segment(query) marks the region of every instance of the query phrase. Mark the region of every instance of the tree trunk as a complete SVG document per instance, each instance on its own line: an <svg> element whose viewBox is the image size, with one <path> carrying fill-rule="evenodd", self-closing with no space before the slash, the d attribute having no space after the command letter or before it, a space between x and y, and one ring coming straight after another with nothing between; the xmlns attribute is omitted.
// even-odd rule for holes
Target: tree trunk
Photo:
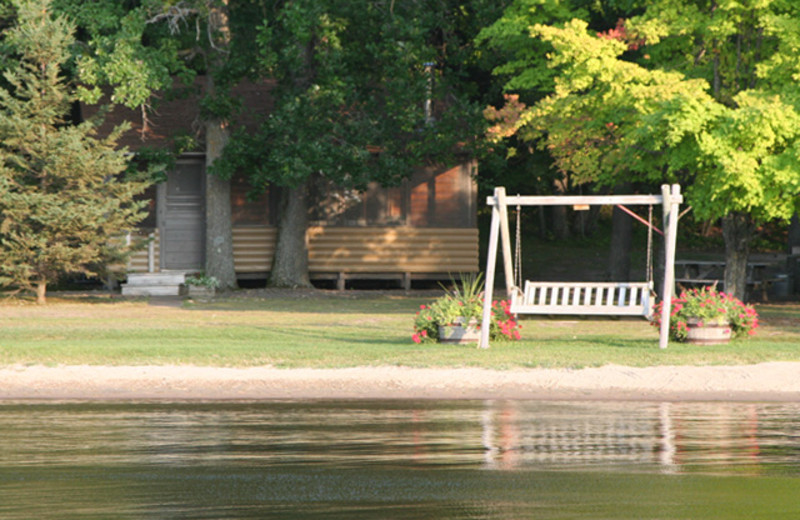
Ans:
<svg viewBox="0 0 800 520"><path fill-rule="evenodd" d="M725 292L731 294L741 300L745 299L746 287L747 265L749 253L749 245L755 229L750 217L746 214L734 212L724 217L722 221L722 226L726 252L726 264L724 276L724 286Z"/></svg>
<svg viewBox="0 0 800 520"><path fill-rule="evenodd" d="M308 249L307 238L308 216L308 183L306 182L295 188L286 188L282 190L279 216L277 241L269 283L271 287L283 287L287 288L312 287L308 274Z"/></svg>
<svg viewBox="0 0 800 520"><path fill-rule="evenodd" d="M787 253L790 255L796 255L800 254L800 218L796 212L791 220L788 232L788 236Z"/></svg>
<svg viewBox="0 0 800 520"><path fill-rule="evenodd" d="M47 280L39 280L36 284L36 303L40 305L46 304L46 294Z"/></svg>
<svg viewBox="0 0 800 520"><path fill-rule="evenodd" d="M205 266L206 275L215 277L219 282L219 289L228 290L236 287L236 278L233 254L232 236L231 193L230 180L207 174L206 181L206 221ZM219 68L225 60L225 51L230 45L229 21L226 0L219 5L212 7L209 16L209 24L213 28L216 50L212 51L213 68ZM229 133L227 122L214 116L205 121L206 155L206 169L220 157L229 139ZM216 96L216 88L212 70L206 73L206 96Z"/></svg>
<svg viewBox="0 0 800 520"><path fill-rule="evenodd" d="M227 290L236 288L236 278L233 254L232 235L231 194L230 180L221 178L209 173L206 177L206 224L205 267L206 275L215 277L219 282L220 289ZM229 133L223 122L217 119L206 121L206 167L210 166L221 154L229 137Z"/></svg>
<svg viewBox="0 0 800 520"><path fill-rule="evenodd" d="M570 237L569 222L569 214L566 206L561 205L551 206L552 223L552 227L554 235L557 240L565 240ZM555 180L554 185L554 190L557 195L565 195L568 190L568 179L566 175L560 179Z"/></svg>
<svg viewBox="0 0 800 520"><path fill-rule="evenodd" d="M551 206L552 223L554 235L557 240L567 240L570 236L568 220L568 214L567 207L562 205Z"/></svg>
<svg viewBox="0 0 800 520"><path fill-rule="evenodd" d="M612 229L609 260L609 280L617 282L630 280L632 239L633 219L622 210L615 207L612 214Z"/></svg>
<svg viewBox="0 0 800 520"><path fill-rule="evenodd" d="M793 280L793 284L790 290L793 294L800 292L800 218L796 212L792 218L788 233L787 253L789 254L787 268L790 275L790 280Z"/></svg>

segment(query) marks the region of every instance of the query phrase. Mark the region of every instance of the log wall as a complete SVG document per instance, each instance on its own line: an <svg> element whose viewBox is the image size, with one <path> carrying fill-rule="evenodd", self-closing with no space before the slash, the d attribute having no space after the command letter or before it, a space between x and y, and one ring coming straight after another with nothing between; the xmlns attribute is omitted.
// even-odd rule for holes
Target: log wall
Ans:
<svg viewBox="0 0 800 520"><path fill-rule="evenodd" d="M382 278L388 275L402 275L414 277L447 277L451 274L478 272L478 230L474 228L357 227L315 226L308 229L309 251L309 269L312 279L337 277L356 278ZM235 266L238 275L266 274L270 270L276 239L277 229L271 226L240 226L233 229L233 242ZM147 271L147 249L134 254L131 259L130 271ZM158 255L158 236L155 250Z"/></svg>

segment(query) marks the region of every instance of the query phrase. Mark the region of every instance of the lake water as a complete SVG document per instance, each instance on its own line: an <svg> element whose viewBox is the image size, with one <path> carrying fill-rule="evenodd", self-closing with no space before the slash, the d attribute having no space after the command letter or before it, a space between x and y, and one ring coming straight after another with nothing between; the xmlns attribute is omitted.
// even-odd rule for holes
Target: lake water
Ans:
<svg viewBox="0 0 800 520"><path fill-rule="evenodd" d="M449 519L640 519L800 519L800 403L685 403L482 401L307 401L293 402L186 403L0 403L0 519L200 518Z"/></svg>

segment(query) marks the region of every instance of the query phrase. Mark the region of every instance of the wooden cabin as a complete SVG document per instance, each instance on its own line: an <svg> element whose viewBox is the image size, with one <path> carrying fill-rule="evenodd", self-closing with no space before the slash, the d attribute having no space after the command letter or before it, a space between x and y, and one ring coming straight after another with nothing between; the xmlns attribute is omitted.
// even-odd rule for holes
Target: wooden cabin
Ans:
<svg viewBox="0 0 800 520"><path fill-rule="evenodd" d="M315 183L307 234L309 247L309 273L312 281L335 280L337 287L344 288L346 281L355 279L398 280L407 289L413 280L428 279L446 280L457 274L478 272L477 188L474 179L475 161L468 160L453 166L416 168L400 186L387 188L373 184L363 193ZM150 215L141 223L138 235L152 238L149 247L134 254L128 267L129 272L200 271L204 269L205 234L205 155L201 149L181 156L165 181L149 189ZM244 171L233 178L231 194L234 259L237 278L266 278L270 270L276 238L276 225L279 194L276 190L262 194L256 201L248 198L250 188ZM148 147L169 147L174 136L201 127L194 101L184 99L161 103L143 129L141 113L119 109L113 111L106 121L107 128L124 120L132 121L133 127L120 142L133 150ZM241 95L250 121L267 114L270 108L269 85L244 84L237 87L237 94ZM88 116L94 107L83 107Z"/></svg>

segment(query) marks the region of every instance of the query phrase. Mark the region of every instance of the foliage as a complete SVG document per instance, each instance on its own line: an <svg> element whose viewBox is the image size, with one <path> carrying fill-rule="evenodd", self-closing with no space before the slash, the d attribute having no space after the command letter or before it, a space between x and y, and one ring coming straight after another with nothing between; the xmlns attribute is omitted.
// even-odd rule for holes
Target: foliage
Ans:
<svg viewBox="0 0 800 520"><path fill-rule="evenodd" d="M370 180L393 185L409 174L414 166L451 157L460 145L480 133L480 110L459 96L451 78L442 75L445 58L430 37L452 16L433 3L358 3L342 0L323 3L307 0L292 2L274 2L258 28L255 43L259 52L252 66L259 74L276 82L271 92L275 102L271 113L255 133L243 130L234 136L221 161L214 165L215 171L229 176L234 169L247 167L255 186L264 187L271 185L297 187L317 173L334 182L363 189ZM428 95L439 103L448 98L448 107L434 108L436 123L426 122L424 108ZM432 16L430 8L442 16Z"/></svg>
<svg viewBox="0 0 800 520"><path fill-rule="evenodd" d="M585 20L531 25L532 36L553 49L547 55L547 66L555 73L553 93L528 106L508 107L519 112L512 121L507 115L497 122L514 124L496 127L495 138L517 135L553 155L556 168L572 180L612 187L624 182L679 183L685 187L685 199L700 220L723 219L727 247L726 287L737 294L744 294L744 263L754 227L776 219L787 221L800 207L800 97L797 85L800 69L795 56L800 37L800 4L777 0L699 3L692 0L659 0L647 3L640 15L629 17L608 31L593 31ZM503 111L489 113L497 118Z"/></svg>
<svg viewBox="0 0 800 520"><path fill-rule="evenodd" d="M515 129L555 155L557 167L583 180L612 186L635 175L641 180L679 182L686 186L687 199L701 219L714 219L737 211L751 215L757 223L776 218L787 219L797 208L797 193L800 188L800 123L800 110L792 48L800 36L800 25L796 21L799 7L774 0L754 4L733 2L706 9L684 0L661 0L649 3L645 13L604 34L588 30L587 22L575 19L563 25L551 23L534 25L538 18L531 14L531 33L538 41L551 45L547 66L556 73L553 93L520 113Z"/></svg>
<svg viewBox="0 0 800 520"><path fill-rule="evenodd" d="M73 27L63 16L51 17L48 0L21 0L18 4L18 22L5 35L5 42L15 50L19 60L16 66L4 74L9 88L0 88L0 261L3 284L25 289L36 289L40 303L44 303L46 286L66 273L98 274L98 266L121 261L128 249L117 238L135 226L145 216L142 204L133 199L145 190L149 183L126 180L121 177L128 164L125 150L115 149L121 128L105 138L98 137L93 121L71 126L67 120L71 103L76 100L74 89L60 78L69 56Z"/></svg>
<svg viewBox="0 0 800 520"><path fill-rule="evenodd" d="M103 92L100 87L111 86L111 102L132 108L152 106L154 92L170 88L176 76L189 83L195 72L179 54L188 46L176 29L189 21L186 17L189 11L187 3L161 0L146 0L139 2L121 2L117 0L96 0L89 2L78 0L52 0L53 10L69 17L80 30L80 41L71 48L75 58L70 67L72 74L82 80L76 91L81 100L90 103L98 102ZM166 13L183 14L182 20L167 17Z"/></svg>
<svg viewBox="0 0 800 520"><path fill-rule="evenodd" d="M220 284L218 279L213 276L208 276L202 273L197 274L186 277L185 282L188 285L200 287L204 287L210 289L214 289L218 288Z"/></svg>
<svg viewBox="0 0 800 520"><path fill-rule="evenodd" d="M699 320L698 327L705 323L730 324L732 337L754 335L759 325L758 314L753 306L746 305L732 295L716 291L715 287L702 287L684 291L672 300L670 322L670 335L672 339L685 342L688 332L687 324L689 320ZM655 310L654 326L660 327L663 302L658 303Z"/></svg>
<svg viewBox="0 0 800 520"><path fill-rule="evenodd" d="M472 322L481 323L484 303L481 280L481 276L462 278L460 284L454 284L454 289L427 305L421 305L415 317L412 339L415 343L439 341L439 326L457 325L466 326ZM490 339L520 339L519 331L521 327L509 310L509 301L493 301L490 335Z"/></svg>

